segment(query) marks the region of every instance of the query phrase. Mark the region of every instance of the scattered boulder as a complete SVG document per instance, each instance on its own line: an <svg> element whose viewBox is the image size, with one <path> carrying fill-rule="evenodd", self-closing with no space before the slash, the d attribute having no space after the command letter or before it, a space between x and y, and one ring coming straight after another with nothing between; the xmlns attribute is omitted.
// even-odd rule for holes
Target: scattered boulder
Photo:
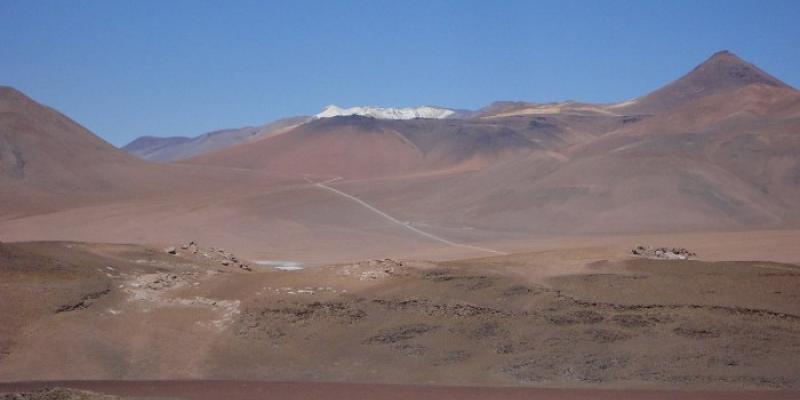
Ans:
<svg viewBox="0 0 800 400"><path fill-rule="evenodd" d="M339 275L355 275L362 281L384 279L396 275L403 265L401 262L386 258L388 259L362 261L357 263L339 267Z"/></svg>
<svg viewBox="0 0 800 400"><path fill-rule="evenodd" d="M391 344L421 336L429 332L436 330L439 327L421 323L405 325L403 325L382 330L373 336L367 339L364 343L367 344Z"/></svg>
<svg viewBox="0 0 800 400"><path fill-rule="evenodd" d="M216 248L212 246L206 248L202 248L194 241L189 241L180 245L180 249L189 251L193 254L201 256L211 261L220 263L223 266L237 266L241 269L247 271L253 271L250 267L242 262L238 257L222 248ZM177 254L176 247L170 246L163 251L173 255Z"/></svg>
<svg viewBox="0 0 800 400"><path fill-rule="evenodd" d="M0 400L118 400L123 399L120 397L75 389L56 387L46 387L26 392L10 393L0 393Z"/></svg>
<svg viewBox="0 0 800 400"><path fill-rule="evenodd" d="M653 259L670 260L687 260L693 257L696 257L696 253L692 252L685 248L670 247L660 247L654 248L652 247L639 245L632 250L632 255L640 257Z"/></svg>
<svg viewBox="0 0 800 400"><path fill-rule="evenodd" d="M189 250L193 253L196 254L198 251L198 247L196 243L197 242L191 241L187 243L185 243L180 247L184 250Z"/></svg>

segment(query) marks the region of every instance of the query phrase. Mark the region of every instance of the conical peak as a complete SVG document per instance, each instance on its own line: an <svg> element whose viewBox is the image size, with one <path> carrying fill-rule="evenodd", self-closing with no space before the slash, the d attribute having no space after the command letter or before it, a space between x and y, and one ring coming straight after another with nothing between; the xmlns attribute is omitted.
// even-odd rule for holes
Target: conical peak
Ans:
<svg viewBox="0 0 800 400"><path fill-rule="evenodd" d="M695 68L688 74L678 81L693 81L694 85L699 85L709 89L724 87L741 86L755 83L776 86L787 86L783 82L773 77L754 65L747 62L728 50L724 50L715 53L707 60Z"/></svg>

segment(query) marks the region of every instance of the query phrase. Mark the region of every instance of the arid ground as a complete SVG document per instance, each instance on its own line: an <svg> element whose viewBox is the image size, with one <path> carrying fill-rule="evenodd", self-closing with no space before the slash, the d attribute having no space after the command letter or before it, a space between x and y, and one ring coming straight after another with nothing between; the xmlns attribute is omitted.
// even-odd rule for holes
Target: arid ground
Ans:
<svg viewBox="0 0 800 400"><path fill-rule="evenodd" d="M473 111L444 110L452 117L396 119L359 115L286 118L264 126L221 130L191 138L141 138L120 150L64 115L7 86L0 91L0 393L64 386L94 391L99 395L56 389L2 397L12 399L96 398L105 394L141 398L272 398L467 399L471 398L776 399L800 397L800 92L730 52L721 51L673 82L640 97L612 104L497 102ZM669 260L634 256L631 251L638 245L674 248L691 259Z"/></svg>
<svg viewBox="0 0 800 400"><path fill-rule="evenodd" d="M721 261L725 257L680 261L637 258L612 245L564 248L456 261L376 260L290 271L252 265L253 272L217 261L219 251L200 245L196 253L178 246L175 255L143 246L57 242L32 242L0 244L2 323L0 374L5 381L120 380L217 380L387 383L413 385L557 387L579 389L739 390L764 392L757 398L781 398L800 388L797 361L800 357L800 266L772 261ZM143 394L136 384L94 383L79 385L120 394ZM163 391L202 399L202 395L193 385ZM384 398L392 398L394 390L383 386L366 386ZM629 393L632 398L662 398L648 390ZM747 246L732 241L731 254L747 254ZM577 399L589 392L568 390L557 395ZM432 394L410 385L406 390ZM517 390L519 396L541 393ZM241 399L253 394L243 389ZM770 260L765 252L758 259Z"/></svg>

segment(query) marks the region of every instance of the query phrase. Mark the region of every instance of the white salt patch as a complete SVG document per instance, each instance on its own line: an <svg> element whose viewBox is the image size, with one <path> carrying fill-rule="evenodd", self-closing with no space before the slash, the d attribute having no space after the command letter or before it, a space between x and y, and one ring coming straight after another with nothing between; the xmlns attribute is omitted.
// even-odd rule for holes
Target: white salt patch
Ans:
<svg viewBox="0 0 800 400"><path fill-rule="evenodd" d="M290 271L299 270L303 269L302 263L293 261L277 260L259 260L254 262L256 265L273 267L273 268L286 271Z"/></svg>

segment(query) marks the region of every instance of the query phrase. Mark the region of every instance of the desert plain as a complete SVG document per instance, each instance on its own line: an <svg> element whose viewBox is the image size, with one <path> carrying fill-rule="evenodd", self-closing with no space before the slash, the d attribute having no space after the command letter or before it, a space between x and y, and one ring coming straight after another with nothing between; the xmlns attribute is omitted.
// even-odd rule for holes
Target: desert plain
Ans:
<svg viewBox="0 0 800 400"><path fill-rule="evenodd" d="M0 88L0 390L2 399L184 398L557 399L800 399L800 92L725 50L714 55L681 78L641 98L612 104L499 102L473 112L447 110L449 118L392 119L361 115L295 117L259 127L225 130L185 139L144 138L122 152L60 113L9 87Z"/></svg>

